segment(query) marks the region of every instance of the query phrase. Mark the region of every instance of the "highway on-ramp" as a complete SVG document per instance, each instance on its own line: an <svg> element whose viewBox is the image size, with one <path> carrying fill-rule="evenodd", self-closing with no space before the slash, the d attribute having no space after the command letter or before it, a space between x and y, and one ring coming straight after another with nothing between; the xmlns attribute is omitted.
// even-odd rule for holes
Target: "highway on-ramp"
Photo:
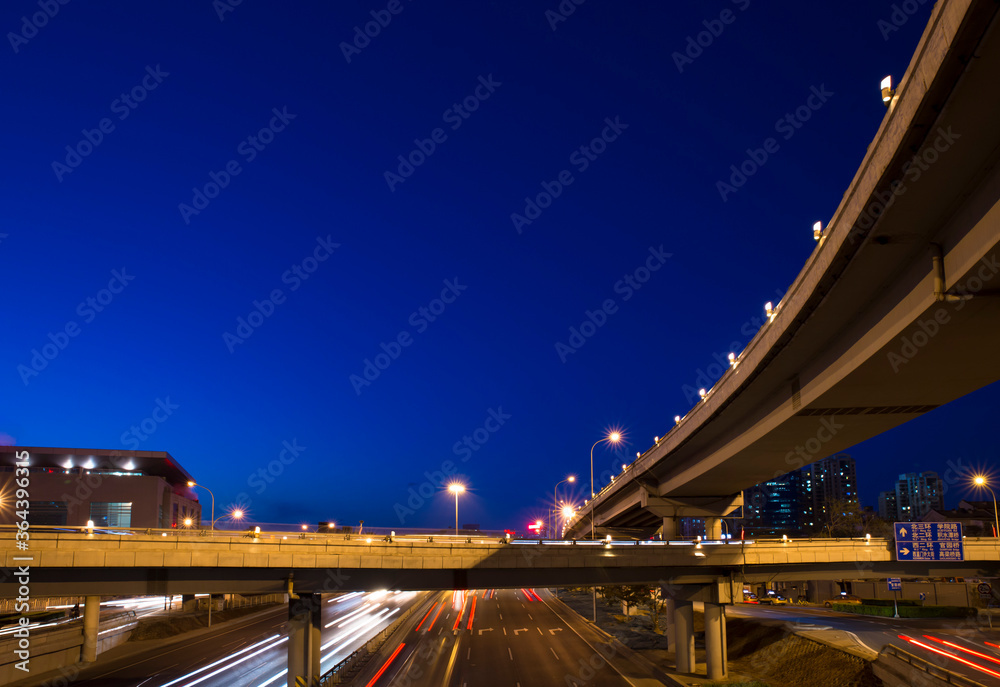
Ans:
<svg viewBox="0 0 1000 687"><path fill-rule="evenodd" d="M821 637L825 634L846 633L853 636L857 645L877 653L890 644L985 685L1000 687L1000 625L996 630L980 627L975 618L967 619L927 618L923 619L880 617L838 612L822 608L796 606L761 606L750 604L736 604L727 610L728 617L746 617L761 620L782 622L787 629L808 635L816 633Z"/></svg>

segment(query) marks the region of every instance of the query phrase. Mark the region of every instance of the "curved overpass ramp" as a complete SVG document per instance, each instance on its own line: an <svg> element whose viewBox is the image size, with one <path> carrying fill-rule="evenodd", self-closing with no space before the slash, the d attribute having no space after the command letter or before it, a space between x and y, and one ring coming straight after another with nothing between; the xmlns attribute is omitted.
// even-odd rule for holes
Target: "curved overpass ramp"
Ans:
<svg viewBox="0 0 1000 687"><path fill-rule="evenodd" d="M666 435L580 511L568 530L568 537L587 536L593 526L603 531L632 528L669 531L678 516L722 516L741 502L741 491L847 448L1000 379L1000 203L1000 21L994 0L946 0L939 2L869 150L817 246L776 311L709 394Z"/></svg>

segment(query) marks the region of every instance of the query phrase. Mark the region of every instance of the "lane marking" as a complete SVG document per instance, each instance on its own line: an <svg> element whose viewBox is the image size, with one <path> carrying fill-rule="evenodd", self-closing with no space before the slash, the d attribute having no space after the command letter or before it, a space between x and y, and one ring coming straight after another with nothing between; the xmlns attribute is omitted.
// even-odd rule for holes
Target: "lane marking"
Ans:
<svg viewBox="0 0 1000 687"><path fill-rule="evenodd" d="M554 654L553 655L556 659L557 660L561 660L554 650L554 649L550 647L550 651Z"/></svg>
<svg viewBox="0 0 1000 687"><path fill-rule="evenodd" d="M512 654L511 650L508 646L508 651L510 658L511 662L512 661L514 660Z"/></svg>
<svg viewBox="0 0 1000 687"><path fill-rule="evenodd" d="M635 683L621 672L609 659L605 659L605 663L629 685L632 687L638 687ZM586 644L595 652L603 656L604 654L599 651L578 632L571 624L567 623L568 627ZM548 602L543 599L542 601L549 611L565 622L565 618L554 609ZM616 650L615 655L620 658L624 658ZM548 596L552 596L550 591ZM554 633L554 629L549 631Z"/></svg>

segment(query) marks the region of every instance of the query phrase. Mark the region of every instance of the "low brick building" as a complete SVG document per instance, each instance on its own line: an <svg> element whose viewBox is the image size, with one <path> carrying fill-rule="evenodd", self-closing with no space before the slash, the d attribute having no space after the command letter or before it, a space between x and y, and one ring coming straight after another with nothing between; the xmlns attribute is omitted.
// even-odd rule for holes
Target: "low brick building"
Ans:
<svg viewBox="0 0 1000 687"><path fill-rule="evenodd" d="M201 522L201 508L193 489L187 485L194 478L167 452L15 446L0 446L0 493L2 497L0 524L13 524L16 519L14 504L16 498L15 465L17 455L27 451L30 483L27 488L30 526L85 526L90 520L98 527L166 528L183 527L187 518L196 526Z"/></svg>

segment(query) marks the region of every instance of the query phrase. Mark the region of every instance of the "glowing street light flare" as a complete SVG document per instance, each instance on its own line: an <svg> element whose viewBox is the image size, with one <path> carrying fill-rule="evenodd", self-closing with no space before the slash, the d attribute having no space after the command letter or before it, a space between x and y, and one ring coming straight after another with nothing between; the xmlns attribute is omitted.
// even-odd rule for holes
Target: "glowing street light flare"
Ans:
<svg viewBox="0 0 1000 687"><path fill-rule="evenodd" d="M558 508L559 501L557 495L558 486L562 484L567 482L571 483L575 483L576 479L575 475L570 475L563 480L559 482L554 486L553 497L553 511ZM551 531L554 537L555 528L552 526ZM550 517L551 519L551 512Z"/></svg>
<svg viewBox="0 0 1000 687"><path fill-rule="evenodd" d="M819 241L822 237L822 222L818 221L813 224L813 236L814 240Z"/></svg>
<svg viewBox="0 0 1000 687"><path fill-rule="evenodd" d="M892 87L892 78L890 74L889 76L884 77L880 84L882 99L885 106L889 107L892 99L895 94L895 91Z"/></svg>
<svg viewBox="0 0 1000 687"><path fill-rule="evenodd" d="M465 487L463 484L455 482L448 485L448 491L454 494L455 498L455 535L457 536L459 531L458 524L458 498L460 494L465 492Z"/></svg>

